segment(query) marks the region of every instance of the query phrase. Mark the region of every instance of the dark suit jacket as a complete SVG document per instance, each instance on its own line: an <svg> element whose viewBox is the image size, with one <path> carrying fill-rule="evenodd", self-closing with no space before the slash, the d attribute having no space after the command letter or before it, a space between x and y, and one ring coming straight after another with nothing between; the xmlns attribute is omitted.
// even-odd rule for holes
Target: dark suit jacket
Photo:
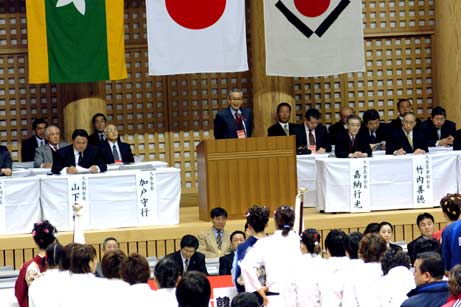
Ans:
<svg viewBox="0 0 461 307"><path fill-rule="evenodd" d="M117 142L121 156L122 162L127 163L132 163L134 162L134 158L129 144L121 142L119 139ZM111 164L115 162L113 156L112 147L111 149L110 145L107 140L103 143L102 142L101 148L104 158L104 162L107 164Z"/></svg>
<svg viewBox="0 0 461 307"><path fill-rule="evenodd" d="M402 148L408 153L412 153L418 148L428 152L427 140L421 128L417 128L413 129L413 149L410 145L407 138L405 133L402 127L398 128L393 127L390 131L388 140L386 144L386 154L392 154L398 149Z"/></svg>
<svg viewBox="0 0 461 307"><path fill-rule="evenodd" d="M236 124L235 119L229 107L217 113L214 122L214 135L215 139L228 139L237 138L237 132L238 128ZM247 131L246 136L251 138L253 126L253 114L251 110L245 108L241 108L242 118L244 122L246 131Z"/></svg>
<svg viewBox="0 0 461 307"><path fill-rule="evenodd" d="M97 134L96 132L94 133L90 135L89 135L88 139L88 143L94 145L98 146L102 144L104 142L101 142L98 132Z"/></svg>
<svg viewBox="0 0 461 307"><path fill-rule="evenodd" d="M22 141L21 152L21 161L23 162L27 162L34 161L35 155L35 151L38 146L38 144L35 135L33 135L33 136L29 138ZM47 143L46 140L45 143Z"/></svg>
<svg viewBox="0 0 461 307"><path fill-rule="evenodd" d="M455 132L453 146L453 150L461 150L461 129Z"/></svg>
<svg viewBox="0 0 461 307"><path fill-rule="evenodd" d="M9 152L6 146L1 146L0 144L0 169L3 168L8 168L12 169L12 165L13 163ZM2 172L1 174L0 172L0 176L3 176Z"/></svg>
<svg viewBox="0 0 461 307"><path fill-rule="evenodd" d="M371 140L371 136L370 132L366 126L362 124L362 126L359 133L366 134L370 143L370 144L374 144L379 143L383 141L386 141L387 137L388 127L389 129L389 124L380 122L379 125L378 129L375 131L376 139L373 143Z"/></svg>
<svg viewBox="0 0 461 307"><path fill-rule="evenodd" d="M190 258L188 267L188 271L198 271L208 275L205 262L205 257L202 253L198 252L195 252L191 258ZM178 251L165 256L168 257L177 263L180 269L180 272L182 276L184 272L184 269L180 251Z"/></svg>
<svg viewBox="0 0 461 307"><path fill-rule="evenodd" d="M281 125L277 122L277 123L268 128L268 136L286 136L286 135L285 131ZM295 130L298 125L297 124L289 123L288 129L289 131L289 135L295 135Z"/></svg>
<svg viewBox="0 0 461 307"><path fill-rule="evenodd" d="M223 256L219 258L219 275L231 275L231 273L234 257L235 253L233 252L230 253L230 254Z"/></svg>
<svg viewBox="0 0 461 307"><path fill-rule="evenodd" d="M100 148L96 146L88 144L87 148L83 152L83 157L80 166L88 168L94 165L98 166L101 172L105 172L107 170L107 166L104 162L103 154L101 152ZM76 166L75 163L75 157L73 151L73 145L69 145L58 150L56 157L57 159L53 162L52 169L52 173L59 174L63 168L72 166Z"/></svg>
<svg viewBox="0 0 461 307"><path fill-rule="evenodd" d="M336 144L336 138L340 133L345 131L347 130L344 126L343 122L341 121L339 121L332 125L330 125L328 130L330 139L330 144Z"/></svg>
<svg viewBox="0 0 461 307"><path fill-rule="evenodd" d="M329 141L328 133L326 127L321 124L317 124L319 125L314 129L315 133L316 146L316 150L318 150L322 147L323 148L325 148L326 152L331 152L331 145ZM296 141L296 146L297 148L301 146L307 146L307 137L306 133L305 126L303 123L302 125L298 125L295 129Z"/></svg>
<svg viewBox="0 0 461 307"><path fill-rule="evenodd" d="M358 151L368 154L368 158L372 156L372 151L370 146L369 139L367 135L359 132L356 136L355 141L355 147L353 147L348 131L344 130L337 136L336 141L335 150L335 154L337 158L347 158L349 154Z"/></svg>
<svg viewBox="0 0 461 307"><path fill-rule="evenodd" d="M430 118L423 123L423 128L424 128L427 140L428 147L433 147L439 139L438 137L437 130L437 129ZM446 138L450 135L454 137L456 133L456 125L453 121L446 120L441 128L441 139Z"/></svg>

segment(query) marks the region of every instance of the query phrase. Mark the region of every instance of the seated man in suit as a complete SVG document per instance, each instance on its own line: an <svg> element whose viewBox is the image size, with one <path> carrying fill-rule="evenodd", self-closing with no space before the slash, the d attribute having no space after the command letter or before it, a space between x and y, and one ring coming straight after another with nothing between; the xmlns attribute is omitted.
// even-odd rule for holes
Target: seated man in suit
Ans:
<svg viewBox="0 0 461 307"><path fill-rule="evenodd" d="M68 145L70 145L66 142L60 142L60 129L52 124L45 129L45 139L47 140L47 144L43 146L37 147L35 152L34 165L35 168L51 168L53 163L54 157L59 149Z"/></svg>
<svg viewBox="0 0 461 307"><path fill-rule="evenodd" d="M106 164L119 163L121 162L126 163L134 163L134 158L129 144L120 142L117 128L112 123L106 126L104 132L107 140L103 142L101 146L104 155L104 159Z"/></svg>
<svg viewBox="0 0 461 307"><path fill-rule="evenodd" d="M385 150L386 129L387 123L380 123L380 117L378 112L374 109L370 109L363 113L363 124L359 133L363 133L369 137L370 145L373 151L376 150Z"/></svg>
<svg viewBox="0 0 461 307"><path fill-rule="evenodd" d="M231 275L234 260L235 252L236 251L238 246L246 240L246 236L244 232L238 230L236 231L235 231L230 235L231 247L232 252L230 254L223 256L219 258L219 275Z"/></svg>
<svg viewBox="0 0 461 307"><path fill-rule="evenodd" d="M56 158L53 162L52 169L53 174L67 173L68 174L74 174L78 172L77 166L87 169L92 173L105 172L107 168L100 150L98 146L90 145L88 143L88 135L86 131L82 129L76 129L72 134L73 144L60 149L57 153Z"/></svg>
<svg viewBox="0 0 461 307"><path fill-rule="evenodd" d="M96 113L92 118L92 124L94 131L88 138L88 140L89 144L96 145L100 145L104 142L106 138L104 132L105 127L106 129L106 117L104 114L100 113Z"/></svg>
<svg viewBox="0 0 461 307"><path fill-rule="evenodd" d="M403 98L398 100L397 104L398 114L397 118L393 119L389 124L390 125L390 129L401 128L402 126L403 115L409 112L412 112L412 104L410 100L406 98Z"/></svg>
<svg viewBox="0 0 461 307"><path fill-rule="evenodd" d="M351 115L347 120L347 130L341 131L338 135L336 139L335 154L337 158L363 158L372 156L372 152L370 144L368 135L363 133L359 133L362 123L360 118L355 115Z"/></svg>
<svg viewBox="0 0 461 307"><path fill-rule="evenodd" d="M280 136L293 135L295 134L294 130L297 125L289 122L291 115L291 105L285 102L281 102L277 107L277 114L278 122L270 127L268 129L268 136Z"/></svg>
<svg viewBox="0 0 461 307"><path fill-rule="evenodd" d="M346 130L347 128L347 121L348 117L354 114L354 110L348 106L345 106L340 108L340 121L330 126L328 130L330 139L330 144L335 144L336 142L336 138L339 133Z"/></svg>
<svg viewBox="0 0 461 307"><path fill-rule="evenodd" d="M114 237L109 237L105 238L102 244L102 249L103 255L104 255L111 251L117 250L119 249L119 245L117 239ZM103 278L104 276L102 272L101 263L102 262L98 262L96 267L95 276Z"/></svg>
<svg viewBox="0 0 461 307"><path fill-rule="evenodd" d="M181 277L185 273L189 271L198 271L208 275L207 268L206 270L205 256L201 253L197 251L198 246L199 248L199 243L196 237L192 235L186 235L182 237L180 244L180 250L165 256L173 260L179 265Z"/></svg>
<svg viewBox="0 0 461 307"><path fill-rule="evenodd" d="M306 111L304 123L303 125L299 125L295 128L296 140L296 146L298 149L302 148L306 148L310 149L314 153L320 153L331 152L331 147L326 127L320 123L320 119L321 115L317 109L310 109Z"/></svg>
<svg viewBox="0 0 461 307"><path fill-rule="evenodd" d="M34 135L31 137L22 141L21 152L21 162L29 162L34 161L35 154L35 150L37 147L45 145L46 141L44 137L45 135L45 130L47 126L46 120L42 118L34 120L32 124Z"/></svg>
<svg viewBox="0 0 461 307"><path fill-rule="evenodd" d="M456 133L456 125L453 121L446 120L446 112L444 108L438 106L432 109L431 119L426 120L423 124L427 138L428 142L428 147L441 146L446 147L450 145L453 145L454 137Z"/></svg>
<svg viewBox="0 0 461 307"><path fill-rule="evenodd" d="M242 138L251 137L253 126L253 114L250 109L240 108L243 103L243 92L239 90L232 90L229 95L228 102L229 107L217 113L214 122L214 135L215 139L223 139Z"/></svg>
<svg viewBox="0 0 461 307"><path fill-rule="evenodd" d="M199 246L198 251L204 254L208 258L218 258L231 252L230 241L230 233L224 230L228 215L225 209L218 207L211 209L210 215L213 226L206 231L200 233L198 237L199 242Z"/></svg>
<svg viewBox="0 0 461 307"><path fill-rule="evenodd" d="M12 174L12 165L13 163L9 152L6 146L1 146L0 144L0 176L11 176Z"/></svg>
<svg viewBox="0 0 461 307"><path fill-rule="evenodd" d="M411 112L409 112L404 115L402 122L403 126L399 128L395 127L392 127L389 133L389 138L386 144L386 154L403 155L407 153L420 154L424 154L428 151L427 140L421 128L414 128L417 124L415 114Z"/></svg>

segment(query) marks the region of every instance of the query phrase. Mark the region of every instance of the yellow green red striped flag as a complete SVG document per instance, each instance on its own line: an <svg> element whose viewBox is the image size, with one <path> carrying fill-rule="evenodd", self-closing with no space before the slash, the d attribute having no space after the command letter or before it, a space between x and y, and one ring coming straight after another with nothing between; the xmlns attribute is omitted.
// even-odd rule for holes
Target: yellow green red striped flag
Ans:
<svg viewBox="0 0 461 307"><path fill-rule="evenodd" d="M124 5L123 0L26 0L28 49L29 53L29 83L62 83L85 82L104 80L119 80L127 77L125 58L124 27Z"/></svg>

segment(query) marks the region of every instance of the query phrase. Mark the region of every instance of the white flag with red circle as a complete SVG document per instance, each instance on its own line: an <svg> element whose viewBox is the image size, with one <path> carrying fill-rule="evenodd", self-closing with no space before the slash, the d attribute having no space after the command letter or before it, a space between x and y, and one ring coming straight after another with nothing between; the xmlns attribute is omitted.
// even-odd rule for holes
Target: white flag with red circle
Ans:
<svg viewBox="0 0 461 307"><path fill-rule="evenodd" d="M264 0L265 35L266 43L266 71L267 75L302 77L324 76L365 70L363 33L361 5L362 1L356 0Z"/></svg>
<svg viewBox="0 0 461 307"><path fill-rule="evenodd" d="M189 73L226 72L235 72L248 70L247 57L245 19L245 0L146 0L147 24L149 63L149 75L165 75Z"/></svg>

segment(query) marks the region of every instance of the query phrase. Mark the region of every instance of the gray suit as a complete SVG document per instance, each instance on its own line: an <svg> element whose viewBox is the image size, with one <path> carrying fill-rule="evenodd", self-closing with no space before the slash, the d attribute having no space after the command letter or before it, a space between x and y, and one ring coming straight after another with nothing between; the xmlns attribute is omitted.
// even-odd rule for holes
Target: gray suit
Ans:
<svg viewBox="0 0 461 307"><path fill-rule="evenodd" d="M40 168L41 164L44 163L53 163L53 156L51 147L47 144L43 146L41 146L36 148L35 152L34 165L35 168ZM59 142L59 148L63 148L69 144L65 142L61 142L60 144Z"/></svg>

